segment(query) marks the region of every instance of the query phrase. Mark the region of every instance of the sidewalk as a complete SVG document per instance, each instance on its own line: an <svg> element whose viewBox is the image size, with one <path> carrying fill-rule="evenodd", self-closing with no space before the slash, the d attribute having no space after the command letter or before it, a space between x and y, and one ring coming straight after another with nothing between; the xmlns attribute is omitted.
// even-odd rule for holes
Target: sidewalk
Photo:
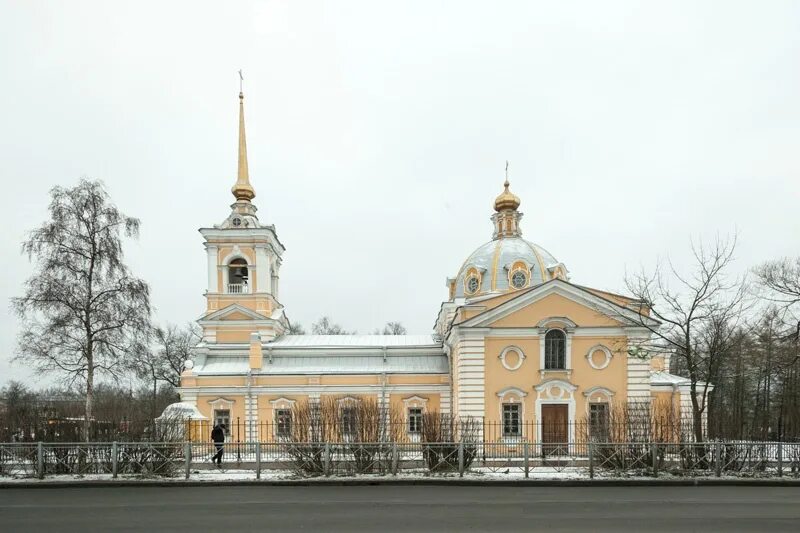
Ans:
<svg viewBox="0 0 800 533"><path fill-rule="evenodd" d="M431 476L401 474L396 476L363 476L351 477L339 476L302 478L286 473L263 472L261 479L256 479L253 471L230 470L205 474L195 471L190 479L179 477L163 478L126 476L113 479L110 475L62 476L49 476L42 480L27 478L0 478L0 488L124 487L153 487L176 486L190 487L207 486L352 486L378 485L419 486L648 486L785 486L800 487L800 478L792 477L691 477L663 476L658 478L648 477L598 477L590 479L584 475L568 472L532 472L528 480L519 472L505 473L468 473L462 478L456 474Z"/></svg>

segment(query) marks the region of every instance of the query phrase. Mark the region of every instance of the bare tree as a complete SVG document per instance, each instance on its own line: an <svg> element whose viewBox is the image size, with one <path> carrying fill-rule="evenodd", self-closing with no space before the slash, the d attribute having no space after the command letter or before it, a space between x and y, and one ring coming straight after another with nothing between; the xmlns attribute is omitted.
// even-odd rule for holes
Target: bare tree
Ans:
<svg viewBox="0 0 800 533"><path fill-rule="evenodd" d="M12 299L12 305L23 326L15 359L42 372L57 371L69 382L80 384L85 393L84 438L89 439L95 381L101 375L116 377L124 370L123 359L150 331L149 287L144 281L132 276L123 261L122 237L137 237L140 221L122 214L112 202L101 182L83 180L73 188L54 187L51 191L50 220L32 231L23 245L23 250L35 264L35 272L25 283L23 296Z"/></svg>
<svg viewBox="0 0 800 533"><path fill-rule="evenodd" d="M332 322L330 318L326 316L323 316L316 322L311 325L312 333L316 335L346 335L355 334L355 332L348 331L338 324Z"/></svg>
<svg viewBox="0 0 800 533"><path fill-rule="evenodd" d="M180 387L180 377L186 361L190 359L192 355L191 350L201 338L201 333L198 326L190 323L182 328L172 324L154 329L152 337L154 345L140 345L138 356L132 358L132 367L137 376L149 382L152 388L152 397L153 401L152 413L153 419L159 414L157 410L158 387L160 383L164 383L173 388Z"/></svg>
<svg viewBox="0 0 800 533"><path fill-rule="evenodd" d="M760 284L766 291L768 299L778 306L779 310L785 312L784 318L790 326L788 335L795 343L800 343L800 314L797 310L800 306L800 257L792 259L786 258L765 263L756 268L755 272Z"/></svg>
<svg viewBox="0 0 800 533"><path fill-rule="evenodd" d="M305 335L306 331L304 327L299 323L290 323L288 329L287 334L294 335Z"/></svg>
<svg viewBox="0 0 800 533"><path fill-rule="evenodd" d="M382 334L383 335L406 335L407 331L401 322L390 322L392 321L386 323L382 330L376 329L375 332L376 335Z"/></svg>
<svg viewBox="0 0 800 533"><path fill-rule="evenodd" d="M743 278L730 279L728 271L734 256L736 240L718 240L712 246L692 246L695 264L692 272L686 274L679 272L670 261L666 272L659 264L651 276L644 272L626 278L627 289L637 300L631 304L638 312L634 314L620 313L617 318L629 324L648 329L652 336L649 342L632 348L634 355L652 351L672 354L672 360L678 372L686 375L690 382L694 439L700 443L703 439L703 416L706 411L709 389L725 357L729 356L745 306L746 284ZM659 321L661 326L653 325L649 317Z"/></svg>

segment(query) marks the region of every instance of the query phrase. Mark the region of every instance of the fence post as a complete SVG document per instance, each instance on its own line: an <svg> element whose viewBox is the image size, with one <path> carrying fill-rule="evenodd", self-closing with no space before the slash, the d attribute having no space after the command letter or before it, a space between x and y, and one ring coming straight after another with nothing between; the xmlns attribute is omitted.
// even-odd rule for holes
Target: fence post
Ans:
<svg viewBox="0 0 800 533"><path fill-rule="evenodd" d="M37 455L38 479L44 479L44 452L43 443L39 440L37 447Z"/></svg>
<svg viewBox="0 0 800 533"><path fill-rule="evenodd" d="M192 451L190 442L185 442L184 445L185 472L185 479L189 479L190 475L191 459L191 455Z"/></svg>
<svg viewBox="0 0 800 533"><path fill-rule="evenodd" d="M326 442L324 447L323 468L323 473L325 476L329 476L331 472L331 452L330 443Z"/></svg>
<svg viewBox="0 0 800 533"><path fill-rule="evenodd" d="M524 462L524 476L526 479L529 478L530 462L529 443L526 441L523 446Z"/></svg>
<svg viewBox="0 0 800 533"><path fill-rule="evenodd" d="M783 476L783 456L782 441L777 442L777 466L778 476L781 477Z"/></svg>
<svg viewBox="0 0 800 533"><path fill-rule="evenodd" d="M653 442L651 446L652 460L652 469L654 477L658 477L658 443Z"/></svg>
<svg viewBox="0 0 800 533"><path fill-rule="evenodd" d="M256 466L256 479L261 479L261 444L260 440L255 443Z"/></svg>
<svg viewBox="0 0 800 533"><path fill-rule="evenodd" d="M112 444L112 478L116 479L118 476L118 444L116 440Z"/></svg>
<svg viewBox="0 0 800 533"><path fill-rule="evenodd" d="M392 455L391 472L393 476L396 476L398 471L399 458L397 442L395 441L392 446Z"/></svg>
<svg viewBox="0 0 800 533"><path fill-rule="evenodd" d="M721 477L722 465L722 446L720 441L715 444L715 473L716 477Z"/></svg>
<svg viewBox="0 0 800 533"><path fill-rule="evenodd" d="M594 444L592 440L589 440L588 445L589 474L590 479L594 479Z"/></svg>
<svg viewBox="0 0 800 533"><path fill-rule="evenodd" d="M464 473L465 466L464 455L464 445L463 440L459 442L458 451L458 463L459 477L463 477Z"/></svg>

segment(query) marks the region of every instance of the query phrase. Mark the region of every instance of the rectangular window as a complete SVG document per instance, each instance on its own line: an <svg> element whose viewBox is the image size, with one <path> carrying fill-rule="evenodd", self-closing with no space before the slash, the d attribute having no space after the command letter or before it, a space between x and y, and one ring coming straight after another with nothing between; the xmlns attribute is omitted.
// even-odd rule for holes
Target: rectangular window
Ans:
<svg viewBox="0 0 800 533"><path fill-rule="evenodd" d="M521 404L503 404L502 408L503 420L503 437L517 437L521 435Z"/></svg>
<svg viewBox="0 0 800 533"><path fill-rule="evenodd" d="M224 430L226 437L229 437L231 428L230 419L230 410L214 410L214 425L217 426L217 425L224 426Z"/></svg>
<svg viewBox="0 0 800 533"><path fill-rule="evenodd" d="M422 417L423 417L421 408L408 408L408 432L411 434L417 434L421 433L422 429Z"/></svg>
<svg viewBox="0 0 800 533"><path fill-rule="evenodd" d="M276 437L287 438L291 436L291 430L292 414L290 409L277 409L275 412L275 419L276 429L275 433Z"/></svg>
<svg viewBox="0 0 800 533"><path fill-rule="evenodd" d="M589 403L590 427L590 436L595 439L604 441L608 440L609 432L609 412L607 403Z"/></svg>
<svg viewBox="0 0 800 533"><path fill-rule="evenodd" d="M341 431L343 436L353 438L356 433L356 408L351 406L341 407Z"/></svg>

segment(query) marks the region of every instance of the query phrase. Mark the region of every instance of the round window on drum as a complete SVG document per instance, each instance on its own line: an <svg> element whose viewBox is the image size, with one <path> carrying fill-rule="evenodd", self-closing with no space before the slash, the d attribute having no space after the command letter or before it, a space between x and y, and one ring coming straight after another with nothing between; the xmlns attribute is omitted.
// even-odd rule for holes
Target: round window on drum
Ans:
<svg viewBox="0 0 800 533"><path fill-rule="evenodd" d="M512 275L511 279L511 283L514 288L519 289L523 288L527 285L528 281L528 277L526 273L521 270L516 270Z"/></svg>
<svg viewBox="0 0 800 533"><path fill-rule="evenodd" d="M479 281L478 276L472 275L467 278L466 283L466 292L469 294L473 294L477 292L479 288Z"/></svg>

